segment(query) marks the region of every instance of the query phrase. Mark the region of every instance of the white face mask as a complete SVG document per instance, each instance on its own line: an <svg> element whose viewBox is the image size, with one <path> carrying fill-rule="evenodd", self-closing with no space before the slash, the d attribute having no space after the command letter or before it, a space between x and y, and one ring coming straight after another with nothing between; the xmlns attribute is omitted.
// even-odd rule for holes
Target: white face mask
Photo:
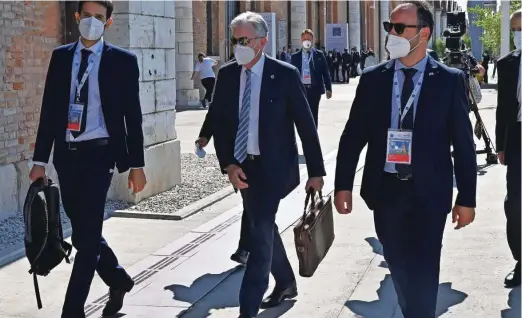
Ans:
<svg viewBox="0 0 522 318"><path fill-rule="evenodd" d="M522 35L521 31L515 31L513 32L514 38L514 44L516 48L517 49L521 49Z"/></svg>
<svg viewBox="0 0 522 318"><path fill-rule="evenodd" d="M311 41L306 40L302 42L303 48L308 50L309 49L310 49L312 45Z"/></svg>
<svg viewBox="0 0 522 318"><path fill-rule="evenodd" d="M392 34L388 34L386 42L386 49L389 53L391 59L406 57L409 53L416 49L419 44L414 47L410 49L410 41L416 37L421 33L416 33L418 34L409 40Z"/></svg>
<svg viewBox="0 0 522 318"><path fill-rule="evenodd" d="M101 38L105 30L105 24L99 20L94 17L84 18L80 20L79 26L79 30L81 35L84 39L93 41L97 40Z"/></svg>
<svg viewBox="0 0 522 318"><path fill-rule="evenodd" d="M249 63L256 57L256 53L255 52L251 47L239 45L234 46L234 55L236 60L239 65L244 65Z"/></svg>

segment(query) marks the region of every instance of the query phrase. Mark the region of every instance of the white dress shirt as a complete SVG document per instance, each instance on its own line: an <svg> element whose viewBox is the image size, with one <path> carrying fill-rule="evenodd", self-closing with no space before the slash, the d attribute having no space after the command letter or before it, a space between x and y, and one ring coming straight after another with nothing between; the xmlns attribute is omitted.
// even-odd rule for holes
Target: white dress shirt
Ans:
<svg viewBox="0 0 522 318"><path fill-rule="evenodd" d="M260 155L259 144L259 107L260 95L265 57L264 52L259 60L251 69L251 92L250 103L249 126L248 130L247 153L253 155ZM240 81L239 104L239 111L241 111L242 106L243 94L246 82L246 68L243 66L241 73Z"/></svg>
<svg viewBox="0 0 522 318"><path fill-rule="evenodd" d="M95 62L89 75L88 88L88 98L87 113L82 115L87 116L86 121L86 127L84 132L75 139L67 129L66 134L66 141L71 142L77 142L101 138L105 138L109 137L102 109L99 86L98 78L101 55L100 48L103 47L103 38L90 48L85 48L81 41L79 41L74 55L71 81L70 96L70 103L74 103L76 96L76 81L81 62L82 54L82 49L86 49L92 52L89 57L89 61L94 59Z"/></svg>
<svg viewBox="0 0 522 318"><path fill-rule="evenodd" d="M313 64L313 52L311 49L307 51L306 50L302 50L302 60L301 79L302 83L306 85L310 85L311 83L311 70L310 65L311 61ZM305 73L306 73L310 76L307 78L305 78Z"/></svg>
<svg viewBox="0 0 522 318"><path fill-rule="evenodd" d="M215 75L213 70L213 66L218 62L211 58L207 57L205 57L202 62L197 61L194 71L199 72L200 76L200 79L211 78L215 78Z"/></svg>

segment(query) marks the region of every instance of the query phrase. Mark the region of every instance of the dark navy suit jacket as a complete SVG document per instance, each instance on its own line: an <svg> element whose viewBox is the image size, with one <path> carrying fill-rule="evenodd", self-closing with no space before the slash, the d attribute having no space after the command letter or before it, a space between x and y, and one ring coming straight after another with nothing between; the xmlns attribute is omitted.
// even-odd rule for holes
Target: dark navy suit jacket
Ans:
<svg viewBox="0 0 522 318"><path fill-rule="evenodd" d="M312 48L311 50L312 54L312 58L310 62L311 81L312 89L314 90L319 94L325 94L325 89L331 92L332 87L328 64L325 56L323 52L319 50ZM291 55L291 64L297 68L300 73L302 69L302 50Z"/></svg>
<svg viewBox="0 0 522 318"><path fill-rule="evenodd" d="M458 193L455 204L467 207L476 207L476 197L477 168L471 123L468 114L468 103L465 86L465 76L463 72L446 66L429 57L419 98L413 131L412 152L412 164L415 195L424 210L439 212L450 212L452 205L453 183L453 166L457 183ZM345 190L352 190L357 165L361 151L368 145L361 189L361 195L371 210L376 207L377 193L386 189L380 188L386 155L387 139L387 131L390 126L393 79L394 73L393 60L369 68L365 68L360 80L347 124L341 138L338 151L335 184L336 191ZM452 165L451 145L454 149L454 162Z"/></svg>
<svg viewBox="0 0 522 318"><path fill-rule="evenodd" d="M101 58L98 77L102 109L109 136L109 147L119 172L123 172L132 167L144 167L144 139L142 129L142 115L139 97L139 70L136 55L128 51L112 45L104 41L103 53ZM54 154L53 161L56 167L63 163L63 154L67 151L65 138L67 125L73 60L77 42L55 48L52 54L47 75L33 160L47 163L54 143Z"/></svg>
<svg viewBox="0 0 522 318"><path fill-rule="evenodd" d="M516 129L517 118L519 105L517 98L517 90L519 83L518 79L520 72L520 68L521 50L516 50L509 53L497 61L497 65L499 77L498 88L498 103L496 113L496 141L497 151L506 151L506 163L509 164L510 150L519 151L521 145L514 145L519 138L513 138L515 134L520 134L520 130Z"/></svg>
<svg viewBox="0 0 522 318"><path fill-rule="evenodd" d="M299 73L296 68L287 63L265 56L259 104L259 144L262 168L266 177L265 182L283 197L289 193L299 185L298 151L295 134L295 126L301 139L309 177L317 177L326 175L319 139L306 97L305 88L301 83ZM212 130L214 134L214 143L219 163L222 169L231 164L240 165L234 157L235 140L238 128L240 77L242 68L235 61L221 67L218 74L209 113L212 119Z"/></svg>

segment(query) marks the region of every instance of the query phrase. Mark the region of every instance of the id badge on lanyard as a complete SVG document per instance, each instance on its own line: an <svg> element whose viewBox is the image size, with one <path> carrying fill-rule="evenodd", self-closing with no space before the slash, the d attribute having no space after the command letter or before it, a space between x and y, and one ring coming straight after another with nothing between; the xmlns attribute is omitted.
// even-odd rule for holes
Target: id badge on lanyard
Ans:
<svg viewBox="0 0 522 318"><path fill-rule="evenodd" d="M412 93L405 106L404 111L402 111L401 104L401 96L399 92L399 88L396 72L394 76L394 96L399 109L399 129L388 129L387 143L386 160L387 163L404 164L411 164L412 144L412 136L413 132L410 130L406 130L402 129L402 124L406 115L412 106L415 99L419 92L422 85L424 72L422 72L416 84Z"/></svg>
<svg viewBox="0 0 522 318"><path fill-rule="evenodd" d="M79 83L77 77L75 80L76 93L74 103L69 104L68 116L68 120L67 129L72 132L81 132L81 127L82 121L84 116L86 116L85 111L85 104L80 102L80 94L81 90L85 84L97 60L96 58L91 58L87 67ZM100 56L103 48L103 44L98 51L98 56Z"/></svg>

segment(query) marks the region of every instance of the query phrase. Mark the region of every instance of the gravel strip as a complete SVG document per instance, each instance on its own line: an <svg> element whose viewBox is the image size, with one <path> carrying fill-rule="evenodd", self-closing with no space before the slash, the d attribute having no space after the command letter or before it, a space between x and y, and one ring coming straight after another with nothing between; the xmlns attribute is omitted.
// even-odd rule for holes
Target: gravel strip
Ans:
<svg viewBox="0 0 522 318"><path fill-rule="evenodd" d="M216 155L212 154L208 154L203 158L199 158L192 154L181 154L181 184L177 185L170 190L144 200L136 205L125 208L129 210L158 213L172 213L190 204L221 190L229 185L228 178L221 173Z"/></svg>
<svg viewBox="0 0 522 318"><path fill-rule="evenodd" d="M229 186L228 178L220 173L217 157L212 154L207 154L205 158L201 159L192 154L181 154L181 175L182 183L167 191L145 200L136 205L132 205L126 202L115 200L108 200L106 204L105 211L110 212L123 209L158 213L172 213L190 204ZM23 243L24 237L24 223L22 213L7 218L0 221L0 256L4 250L17 244ZM70 221L61 206L62 221L64 230L70 226Z"/></svg>

